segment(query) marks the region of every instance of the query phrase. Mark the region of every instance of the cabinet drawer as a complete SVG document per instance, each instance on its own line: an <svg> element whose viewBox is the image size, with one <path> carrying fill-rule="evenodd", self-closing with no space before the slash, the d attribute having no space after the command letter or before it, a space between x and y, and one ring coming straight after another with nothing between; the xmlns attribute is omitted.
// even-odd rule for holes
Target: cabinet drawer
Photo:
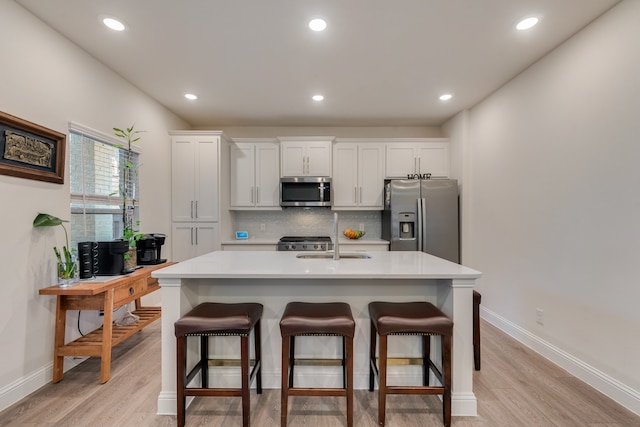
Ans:
<svg viewBox="0 0 640 427"><path fill-rule="evenodd" d="M130 283L126 286L118 287L120 288L115 289L114 302L115 306L131 301L138 297L146 291L148 284L146 277L142 277Z"/></svg>

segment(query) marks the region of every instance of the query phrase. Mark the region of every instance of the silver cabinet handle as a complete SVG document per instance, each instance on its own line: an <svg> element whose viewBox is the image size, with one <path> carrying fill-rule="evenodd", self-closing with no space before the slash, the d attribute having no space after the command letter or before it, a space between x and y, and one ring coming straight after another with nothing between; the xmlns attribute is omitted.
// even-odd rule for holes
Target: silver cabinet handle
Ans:
<svg viewBox="0 0 640 427"><path fill-rule="evenodd" d="M193 218L194 218L194 203L195 202L191 201L190 208L190 217Z"/></svg>
<svg viewBox="0 0 640 427"><path fill-rule="evenodd" d="M254 197L255 187L252 186L251 189L251 204L255 203L254 202Z"/></svg>
<svg viewBox="0 0 640 427"><path fill-rule="evenodd" d="M256 204L259 204L260 203L260 199L259 188L261 187L256 187Z"/></svg>
<svg viewBox="0 0 640 427"><path fill-rule="evenodd" d="M362 188L360 185L359 190L359 203L362 203Z"/></svg>
<svg viewBox="0 0 640 427"><path fill-rule="evenodd" d="M195 204L195 218L198 218L198 202L196 199Z"/></svg>
<svg viewBox="0 0 640 427"><path fill-rule="evenodd" d="M195 227L195 245L198 245L198 227Z"/></svg>
<svg viewBox="0 0 640 427"><path fill-rule="evenodd" d="M191 245L194 245L194 229L192 226L190 229L190 233Z"/></svg>

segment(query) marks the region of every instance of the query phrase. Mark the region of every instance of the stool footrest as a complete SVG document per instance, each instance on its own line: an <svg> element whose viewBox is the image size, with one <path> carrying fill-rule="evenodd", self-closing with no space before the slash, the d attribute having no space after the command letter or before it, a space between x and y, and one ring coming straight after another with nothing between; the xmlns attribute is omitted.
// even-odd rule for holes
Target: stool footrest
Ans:
<svg viewBox="0 0 640 427"><path fill-rule="evenodd" d="M184 388L184 396L214 396L218 397L227 396L242 396L242 389L234 388Z"/></svg>
<svg viewBox="0 0 640 427"><path fill-rule="evenodd" d="M404 394L419 395L431 395L433 394L442 395L444 388L440 386L386 386L386 394L393 394L400 395Z"/></svg>
<svg viewBox="0 0 640 427"><path fill-rule="evenodd" d="M346 390L341 388L303 388L298 387L294 388L289 388L288 393L289 396L342 396L342 397L346 396Z"/></svg>

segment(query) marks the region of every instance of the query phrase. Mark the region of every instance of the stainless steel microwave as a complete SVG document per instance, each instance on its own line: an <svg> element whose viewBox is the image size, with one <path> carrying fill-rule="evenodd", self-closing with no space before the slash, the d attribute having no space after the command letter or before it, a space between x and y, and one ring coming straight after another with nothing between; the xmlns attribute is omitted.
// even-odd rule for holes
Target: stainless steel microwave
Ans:
<svg viewBox="0 0 640 427"><path fill-rule="evenodd" d="M280 179L280 205L284 207L318 207L331 206L331 177L286 177Z"/></svg>

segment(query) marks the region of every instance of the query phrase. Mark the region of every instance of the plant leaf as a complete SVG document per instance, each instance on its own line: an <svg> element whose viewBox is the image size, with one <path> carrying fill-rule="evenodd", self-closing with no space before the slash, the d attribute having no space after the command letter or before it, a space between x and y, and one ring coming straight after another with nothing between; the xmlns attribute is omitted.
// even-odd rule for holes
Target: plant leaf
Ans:
<svg viewBox="0 0 640 427"><path fill-rule="evenodd" d="M47 214L39 213L36 217L33 222L33 227L43 227L60 225L64 222L68 222L67 220L63 220L54 216Z"/></svg>

